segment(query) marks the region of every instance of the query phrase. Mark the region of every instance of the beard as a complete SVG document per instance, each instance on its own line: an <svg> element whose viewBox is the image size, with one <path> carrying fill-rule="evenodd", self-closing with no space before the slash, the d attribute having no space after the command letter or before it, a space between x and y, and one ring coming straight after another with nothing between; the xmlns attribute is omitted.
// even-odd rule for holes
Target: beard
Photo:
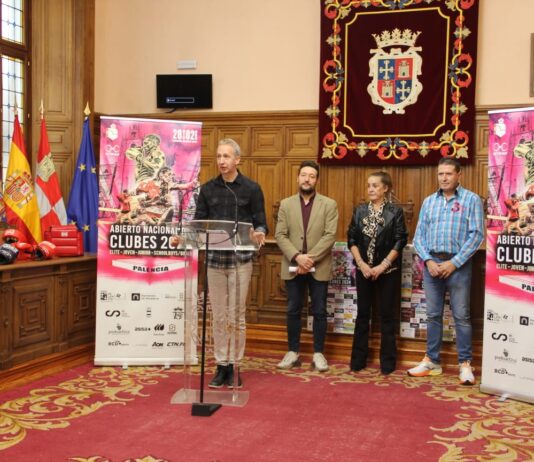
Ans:
<svg viewBox="0 0 534 462"><path fill-rule="evenodd" d="M300 185L299 187L299 191L303 194L308 195L313 194L315 191L315 187L313 186L307 185L309 186L304 185Z"/></svg>

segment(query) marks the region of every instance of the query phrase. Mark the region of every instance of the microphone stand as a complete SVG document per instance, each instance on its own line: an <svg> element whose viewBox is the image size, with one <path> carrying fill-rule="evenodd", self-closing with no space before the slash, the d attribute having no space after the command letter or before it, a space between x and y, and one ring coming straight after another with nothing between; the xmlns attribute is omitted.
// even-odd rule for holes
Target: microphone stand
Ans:
<svg viewBox="0 0 534 462"><path fill-rule="evenodd" d="M202 322L201 363L200 386L200 395L198 403L193 403L191 413L192 416L202 416L206 417L210 416L220 408L222 404L214 403L204 403L204 387L205 365L206 335L207 300L208 290L208 272L207 255L209 248L209 230L206 230L206 236L204 268L204 278L203 299Z"/></svg>

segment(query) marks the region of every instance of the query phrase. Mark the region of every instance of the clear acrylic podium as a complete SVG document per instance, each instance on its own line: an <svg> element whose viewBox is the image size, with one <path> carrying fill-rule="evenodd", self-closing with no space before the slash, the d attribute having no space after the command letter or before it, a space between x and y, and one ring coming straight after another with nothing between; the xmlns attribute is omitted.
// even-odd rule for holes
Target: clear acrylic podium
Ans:
<svg viewBox="0 0 534 462"><path fill-rule="evenodd" d="M194 220L184 225L180 238L180 246L186 250L186 255L190 255L195 249L204 250L204 284L202 304L202 320L199 334L198 327L196 284L192 284L197 278L197 267L191 264L191 258L186 258L184 290L185 297L184 304L184 376L183 388L179 389L171 398L171 404L192 404L192 415L205 416L211 416L221 405L242 407L248 402L249 392L238 388L239 368L239 363L235 358L229 357L228 361L234 364L234 383L231 389L205 390L206 332L208 286L207 263L207 254L208 250L254 251L258 250L259 245L251 239L252 224L248 223L220 220ZM236 309L234 322L228 326L230 343L229 352L233 351L235 356L238 351L238 336L236 330L238 323L239 310ZM197 365L200 359L200 384L192 371L192 366ZM242 289L247 291L248 287L241 288L236 273L236 302Z"/></svg>

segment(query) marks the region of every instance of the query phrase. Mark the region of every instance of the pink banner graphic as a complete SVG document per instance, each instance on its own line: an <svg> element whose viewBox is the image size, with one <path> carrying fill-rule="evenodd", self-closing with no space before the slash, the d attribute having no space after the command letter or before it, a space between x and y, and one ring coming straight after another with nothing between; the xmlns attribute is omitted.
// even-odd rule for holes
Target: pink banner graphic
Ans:
<svg viewBox="0 0 534 462"><path fill-rule="evenodd" d="M99 180L98 290L96 364L170 364L183 362L184 348L183 322L186 278L196 278L191 290L196 291L197 255L178 246L175 238L194 215L198 186L201 146L201 124L193 122L102 117L101 125Z"/></svg>
<svg viewBox="0 0 534 462"><path fill-rule="evenodd" d="M500 393L528 401L534 400L534 266L534 108L489 113L488 205L486 259L486 286L482 389L491 393Z"/></svg>

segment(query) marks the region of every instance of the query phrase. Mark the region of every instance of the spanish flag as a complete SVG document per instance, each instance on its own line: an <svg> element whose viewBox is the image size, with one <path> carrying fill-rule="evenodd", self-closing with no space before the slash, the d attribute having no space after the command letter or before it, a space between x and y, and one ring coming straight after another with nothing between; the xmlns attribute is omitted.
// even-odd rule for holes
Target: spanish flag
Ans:
<svg viewBox="0 0 534 462"><path fill-rule="evenodd" d="M27 239L29 244L36 244L42 241L40 218L40 214L37 199L31 174L30 167L26 153L22 131L17 115L15 115L14 126L11 148L4 189L4 199L6 210L7 224L24 233Z"/></svg>

